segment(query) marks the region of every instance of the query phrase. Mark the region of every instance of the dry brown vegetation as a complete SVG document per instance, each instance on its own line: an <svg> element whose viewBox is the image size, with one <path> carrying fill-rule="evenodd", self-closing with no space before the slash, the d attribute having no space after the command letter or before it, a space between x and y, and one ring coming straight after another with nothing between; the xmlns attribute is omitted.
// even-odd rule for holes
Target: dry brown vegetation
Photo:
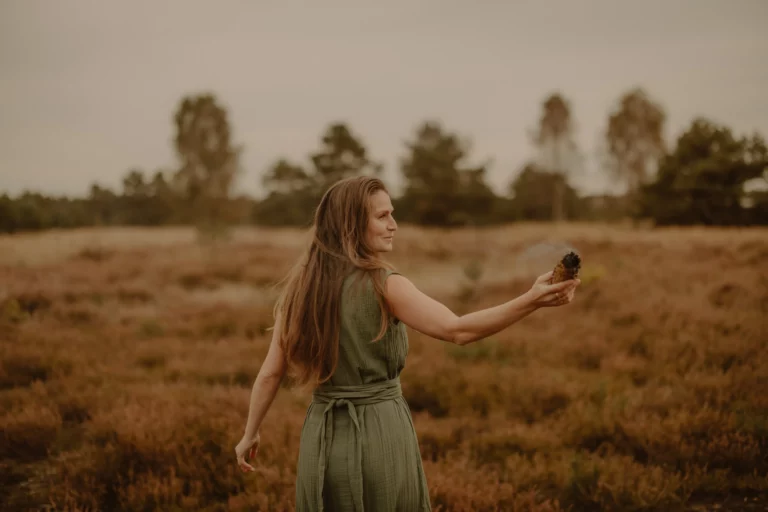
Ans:
<svg viewBox="0 0 768 512"><path fill-rule="evenodd" d="M571 306L539 311L497 336L460 349L410 331L410 354L401 382L414 415L434 510L510 510L523 511L606 510L659 511L691 509L737 496L740 505L758 504L768 490L768 366L766 319L768 308L768 230L667 229L651 230L585 225L520 225L477 231L445 231L402 227L392 261L421 288L459 312L496 304L525 291L537 273L550 269L561 249L538 253L537 242L567 241L584 256L583 283ZM232 456L246 419L250 388L267 349L274 283L286 270L304 242L299 231L244 229L216 248L198 246L190 229L111 229L0 237L0 500L8 510L50 507L56 510L292 510L299 435L309 396L286 385L279 393L262 428L263 443L255 474L241 475ZM468 268L482 271L473 286Z"/></svg>

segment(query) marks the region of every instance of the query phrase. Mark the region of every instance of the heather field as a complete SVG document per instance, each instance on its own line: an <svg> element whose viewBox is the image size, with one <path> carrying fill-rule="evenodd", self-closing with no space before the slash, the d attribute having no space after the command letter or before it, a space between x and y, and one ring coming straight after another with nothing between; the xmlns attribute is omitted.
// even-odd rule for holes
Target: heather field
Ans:
<svg viewBox="0 0 768 512"><path fill-rule="evenodd" d="M401 383L413 414L435 511L600 511L766 510L768 486L768 229L651 229L587 224L522 224L481 230L430 230L401 226L391 261L426 292L460 313L506 301L527 290L538 273L548 270L568 246L577 249L583 257L582 284L572 305L539 311L495 337L461 348L410 332L410 351ZM310 395L285 383L264 422L256 473L239 473L233 448L242 435L251 387L267 349L275 284L307 241L301 231L243 228L216 245L199 245L191 228L80 230L0 237L0 502L3 510L203 511L292 510L299 435Z"/></svg>

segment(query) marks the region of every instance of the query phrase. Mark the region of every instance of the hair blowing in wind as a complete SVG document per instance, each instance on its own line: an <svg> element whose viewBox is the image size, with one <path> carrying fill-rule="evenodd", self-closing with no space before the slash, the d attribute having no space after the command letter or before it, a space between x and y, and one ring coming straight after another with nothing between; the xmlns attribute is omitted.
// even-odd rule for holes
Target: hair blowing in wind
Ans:
<svg viewBox="0 0 768 512"><path fill-rule="evenodd" d="M387 192L382 181L374 177L361 176L339 180L327 190L315 211L310 245L285 278L285 285L276 303L274 312L276 324L280 329L280 343L285 353L289 370L299 385L320 384L330 379L337 367L340 326L341 293L345 278L357 269L371 276L381 310L381 329L375 341L380 340L386 331L391 315L383 298L383 281L379 269L391 268L368 244L365 237L370 211L370 196L380 190Z"/></svg>

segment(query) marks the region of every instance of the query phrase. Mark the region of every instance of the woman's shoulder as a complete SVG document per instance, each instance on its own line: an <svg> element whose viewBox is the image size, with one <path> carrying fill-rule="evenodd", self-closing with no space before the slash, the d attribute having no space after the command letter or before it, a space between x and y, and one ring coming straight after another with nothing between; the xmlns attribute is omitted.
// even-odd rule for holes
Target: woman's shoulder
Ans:
<svg viewBox="0 0 768 512"><path fill-rule="evenodd" d="M382 267L372 270L355 269L345 278L343 286L344 290L364 290L367 292L374 292L374 281L378 281L381 286L384 286L388 277L392 275L400 275L400 272L395 269Z"/></svg>
<svg viewBox="0 0 768 512"><path fill-rule="evenodd" d="M381 267L371 270L369 270L356 268L350 271L345 278L345 282L359 280L366 278L372 278L381 277L386 278L394 274L401 274L398 270L393 267Z"/></svg>
<svg viewBox="0 0 768 512"><path fill-rule="evenodd" d="M397 269L385 268L384 268L380 270L382 270L385 278L389 277L391 275L401 275L399 271Z"/></svg>

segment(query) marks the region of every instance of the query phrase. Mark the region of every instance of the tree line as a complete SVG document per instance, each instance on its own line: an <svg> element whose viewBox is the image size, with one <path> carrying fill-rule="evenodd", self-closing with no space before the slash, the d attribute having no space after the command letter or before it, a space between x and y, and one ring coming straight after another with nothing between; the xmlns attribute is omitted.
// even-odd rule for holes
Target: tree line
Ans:
<svg viewBox="0 0 768 512"><path fill-rule="evenodd" d="M470 145L465 137L430 119L420 124L405 145L399 164L404 186L401 196L393 198L400 222L434 226L486 225L526 220L534 221L648 219L656 225L768 225L768 152L762 135L735 136L729 128L704 118L695 118L669 149L662 138L666 117L662 107L639 88L624 94L607 119L600 169L627 190L621 195L580 196L572 184L584 165L584 157L574 140L574 124L569 102L559 93L552 94L542 103L540 120L530 139L536 150L534 158L523 165L502 195L494 193L485 180L490 161L472 162ZM233 184L242 170L240 159L242 147L234 142L227 111L211 93L183 97L174 114L174 145L178 161L176 168L148 173L131 168L122 179L122 190L116 192L94 183L84 198L52 197L30 191L13 198L6 194L0 196L0 231L6 232L87 226L193 224L203 232L215 234L234 224L246 224L307 226L315 206L329 185L342 178L362 174L380 176L384 166L371 157L361 137L343 122L331 123L321 135L319 148L310 154L305 166L282 157L272 164L260 178L267 195L262 199L233 194Z"/></svg>

